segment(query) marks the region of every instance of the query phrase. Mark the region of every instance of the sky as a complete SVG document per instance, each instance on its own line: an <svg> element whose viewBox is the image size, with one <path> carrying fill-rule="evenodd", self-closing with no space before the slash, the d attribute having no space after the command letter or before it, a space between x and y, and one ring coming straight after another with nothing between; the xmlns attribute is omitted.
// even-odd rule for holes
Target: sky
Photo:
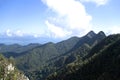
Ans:
<svg viewBox="0 0 120 80"><path fill-rule="evenodd" d="M120 31L120 22L119 24L120 18L120 9L119 11L120 5L120 0L0 0L0 39L6 38L9 40L11 39L15 41L15 40L18 41L18 40L22 41L32 39L32 38L39 39L40 42L47 42L51 41L55 42L63 40L73 36L78 36L80 37L84 35L88 32L92 30L96 32L96 33L100 31L104 31L107 35L112 34L119 33ZM24 40L21 39L23 38Z"/></svg>

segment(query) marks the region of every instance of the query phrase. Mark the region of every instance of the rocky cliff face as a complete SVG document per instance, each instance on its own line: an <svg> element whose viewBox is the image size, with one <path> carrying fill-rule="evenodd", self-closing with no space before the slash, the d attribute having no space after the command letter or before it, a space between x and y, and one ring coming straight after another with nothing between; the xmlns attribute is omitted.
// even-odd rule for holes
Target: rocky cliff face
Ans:
<svg viewBox="0 0 120 80"><path fill-rule="evenodd" d="M30 79L23 74L23 73L16 69L14 65L13 65L11 61L10 63L10 60L3 58L5 57L0 54L0 80L28 80Z"/></svg>

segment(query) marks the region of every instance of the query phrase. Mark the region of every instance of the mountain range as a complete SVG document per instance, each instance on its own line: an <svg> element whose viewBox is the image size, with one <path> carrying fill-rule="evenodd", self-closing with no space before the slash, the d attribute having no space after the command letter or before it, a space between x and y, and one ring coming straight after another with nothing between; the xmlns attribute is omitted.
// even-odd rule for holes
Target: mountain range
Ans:
<svg viewBox="0 0 120 80"><path fill-rule="evenodd" d="M50 43L42 44L31 44L24 46L23 46L16 44L10 45L0 44L0 51L4 56L8 58L13 57L15 61L17 68L25 73L30 79L31 80L45 80L46 77L52 73L61 69L68 65L72 64L73 63L78 63L79 59L80 61L82 60L86 58L87 58L88 55L91 51L94 46L103 40L107 36L103 33L105 32L100 31L100 32L96 34L95 32L91 31L89 33L82 37L72 37L66 40L56 43L48 42Z"/></svg>
<svg viewBox="0 0 120 80"><path fill-rule="evenodd" d="M0 53L2 53L2 55L0 55L0 79L6 79L4 80L11 79L18 80L17 78L24 80L29 80L27 79L34 80L120 80L119 74L120 74L120 47L120 34L114 34L107 36L105 35L103 31L100 31L100 32L96 34L95 32L91 31L82 37L75 37L75 36L63 41L56 43L49 42L44 44L32 43L28 45L11 44L11 45L2 44L1 42L0 47ZM12 71L7 69L10 65ZM6 77L3 75L7 75ZM21 75L18 74L21 73ZM2 56L4 55L5 57ZM15 77L18 76L20 77Z"/></svg>

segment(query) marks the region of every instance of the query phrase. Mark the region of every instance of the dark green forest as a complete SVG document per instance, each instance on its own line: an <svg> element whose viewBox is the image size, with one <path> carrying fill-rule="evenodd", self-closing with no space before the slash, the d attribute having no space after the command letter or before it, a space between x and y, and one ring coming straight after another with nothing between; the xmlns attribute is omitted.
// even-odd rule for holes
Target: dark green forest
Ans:
<svg viewBox="0 0 120 80"><path fill-rule="evenodd" d="M112 35L108 36L108 37L104 39L99 43L91 49L90 53L85 57L83 61L78 61L78 64L74 63L74 65L65 66L65 67L50 75L49 76L46 80L120 80L120 75L119 77L120 72L119 67L120 69L120 53L119 55L120 51L120 35Z"/></svg>

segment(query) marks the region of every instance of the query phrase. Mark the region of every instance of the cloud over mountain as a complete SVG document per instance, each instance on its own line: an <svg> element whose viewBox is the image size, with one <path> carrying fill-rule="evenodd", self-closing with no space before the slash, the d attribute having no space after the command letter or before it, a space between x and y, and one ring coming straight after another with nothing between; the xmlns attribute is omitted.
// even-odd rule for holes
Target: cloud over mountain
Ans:
<svg viewBox="0 0 120 80"><path fill-rule="evenodd" d="M65 37L71 35L80 35L90 30L91 28L90 23L92 19L92 16L87 13L84 5L80 2L76 0L43 0L43 2L48 8L48 12L49 12L54 15L49 16L47 20L46 18L46 26L47 26L49 31L51 34L51 36L54 36L55 34L55 37Z"/></svg>

